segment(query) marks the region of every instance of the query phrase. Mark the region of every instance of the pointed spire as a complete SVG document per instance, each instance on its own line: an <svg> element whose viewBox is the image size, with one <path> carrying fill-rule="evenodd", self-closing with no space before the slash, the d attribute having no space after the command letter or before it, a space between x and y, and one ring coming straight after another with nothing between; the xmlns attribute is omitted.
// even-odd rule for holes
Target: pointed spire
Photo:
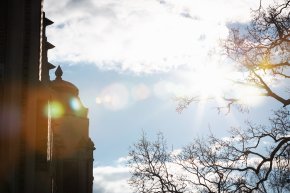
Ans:
<svg viewBox="0 0 290 193"><path fill-rule="evenodd" d="M48 71L49 70L54 69L56 67L54 65L49 62L47 62Z"/></svg>
<svg viewBox="0 0 290 193"><path fill-rule="evenodd" d="M53 49L55 46L49 42L47 40L45 43L46 49Z"/></svg>
<svg viewBox="0 0 290 193"><path fill-rule="evenodd" d="M63 74L63 72L60 66L59 64L55 72L55 76L56 76L55 80L62 80L62 77L61 77Z"/></svg>
<svg viewBox="0 0 290 193"><path fill-rule="evenodd" d="M45 27L46 26L53 24L54 22L45 17L44 18L44 23L43 21Z"/></svg>

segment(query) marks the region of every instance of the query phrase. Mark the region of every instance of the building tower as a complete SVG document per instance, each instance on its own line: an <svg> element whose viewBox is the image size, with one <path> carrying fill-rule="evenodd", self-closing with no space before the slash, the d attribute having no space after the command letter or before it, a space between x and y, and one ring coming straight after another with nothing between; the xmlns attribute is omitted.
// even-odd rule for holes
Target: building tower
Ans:
<svg viewBox="0 0 290 193"><path fill-rule="evenodd" d="M88 135L88 127L87 110L82 104L78 96L78 89L72 84L61 79L62 71L60 67L56 70L56 80L50 81L49 71L56 67L48 62L47 52L54 47L47 39L45 31L46 27L54 23L46 18L42 8L42 0L0 0L0 125L0 193L92 193L92 170L94 146Z"/></svg>
<svg viewBox="0 0 290 193"><path fill-rule="evenodd" d="M15 0L1 0L0 5L0 104L0 192L18 193L19 192L28 193L37 191L37 184L41 185L39 174L40 169L36 167L37 163L36 154L36 133L39 127L37 106L38 100L38 91L42 84L39 78L39 69L41 65L40 58L41 55L40 48L42 29L42 0L25 0L21 1Z"/></svg>
<svg viewBox="0 0 290 193"><path fill-rule="evenodd" d="M50 154L49 154L51 162L53 166L52 174L53 186L53 192L58 193L92 193L93 173L93 155L94 145L89 136L88 130L89 122L87 117L88 109L84 107L78 95L78 90L76 86L69 82L62 80L62 70L59 65L55 72L56 77L55 80L51 81L50 86L52 90L51 100L49 102L49 116L51 119L52 131L51 129L49 139L50 143Z"/></svg>

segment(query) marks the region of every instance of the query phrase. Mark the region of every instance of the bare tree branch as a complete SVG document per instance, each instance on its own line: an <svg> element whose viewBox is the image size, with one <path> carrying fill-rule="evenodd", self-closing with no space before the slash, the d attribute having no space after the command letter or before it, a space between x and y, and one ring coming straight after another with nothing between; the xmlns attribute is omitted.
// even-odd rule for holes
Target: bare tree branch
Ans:
<svg viewBox="0 0 290 193"><path fill-rule="evenodd" d="M267 94L266 96L271 97L281 103L285 107L290 104L290 97L288 93L280 93L273 91L272 82L266 83L265 79L278 79L281 84L290 78L290 63L289 65L290 57L290 0L285 0L279 3L277 3L264 9L261 1L258 9L253 11L251 23L243 30L236 28L230 29L230 35L222 44L226 55L234 62L238 65L238 69L244 73L248 73L248 77L245 78L243 82L247 85L253 85L257 87L261 87ZM218 111L226 109L227 114L235 103L238 108L243 103L242 96L231 96L231 93L225 93L223 99L235 99L233 100L224 100L227 105L223 107L217 107ZM195 97L185 97L183 102L179 96L177 107L177 111L180 112L193 102L197 102L200 98L197 93Z"/></svg>
<svg viewBox="0 0 290 193"><path fill-rule="evenodd" d="M230 193L237 192L265 192L274 184L275 190L289 190L290 176L290 112L284 108L274 113L274 116L270 119L270 123L268 127L254 125L248 122L248 129L244 130L235 128L231 130L231 134L229 138L221 139L217 138L212 135L207 138L195 138L192 143L185 147L177 155L167 151L166 144L162 136L158 135L157 141L153 142L149 141L143 136L130 152L131 159L129 164L132 169L132 176L130 183L137 192L150 192L154 193L161 192L189 192L195 192L199 193L206 192ZM280 179L275 180L274 176ZM286 174L286 179L282 179Z"/></svg>

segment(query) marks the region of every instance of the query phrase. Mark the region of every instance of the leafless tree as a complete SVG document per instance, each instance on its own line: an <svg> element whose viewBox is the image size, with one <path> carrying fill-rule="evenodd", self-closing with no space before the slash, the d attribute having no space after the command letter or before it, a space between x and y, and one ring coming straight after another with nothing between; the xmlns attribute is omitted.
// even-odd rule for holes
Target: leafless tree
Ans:
<svg viewBox="0 0 290 193"><path fill-rule="evenodd" d="M266 9L260 6L258 10L253 11L253 18L251 24L244 30L232 29L229 37L224 44L227 55L238 64L238 68L247 74L246 78L238 83L252 85L260 89L263 96L270 97L281 103L283 107L279 110L275 111L267 126L259 125L249 122L246 129L232 128L229 137L220 139L212 135L207 138L193 140L191 144L176 152L168 151L165 140L159 134L156 142L149 142L144 135L139 142L133 146L129 154L131 158L128 165L132 168L132 177L129 181L137 193L175 193L179 192L190 193L240 193L244 192L271 193L282 193L290 191L290 115L289 108L290 100L287 86L290 76L289 64L290 56L290 0L285 0L281 3L275 3ZM180 110L187 107L190 103L198 99L198 97L181 98ZM239 104L239 98L223 97L228 103L227 109L230 109L232 105ZM284 85L284 92L277 92L272 87L273 80Z"/></svg>
<svg viewBox="0 0 290 193"><path fill-rule="evenodd" d="M280 159L276 159L276 168L273 169L269 176L269 180L267 185L266 187L274 193L285 193L290 192L290 173L289 162L290 158L289 153L289 147L286 153L285 151L285 158L281 160Z"/></svg>
<svg viewBox="0 0 290 193"><path fill-rule="evenodd" d="M155 142L151 142L147 140L144 133L142 137L134 146L129 153L129 155L131 158L129 162L129 166L134 170L131 178L129 182L135 189L136 192L141 193L181 193L186 191L186 185L183 180L182 176L174 176L169 167L170 163L172 163L172 158L170 154L167 150L166 143L162 135L163 134L158 134L158 138Z"/></svg>
<svg viewBox="0 0 290 193"><path fill-rule="evenodd" d="M196 139L189 145L185 147L177 153L168 151L165 140L163 139L162 135L158 134L158 140L154 142L148 141L144 135L139 142L135 144L130 152L130 158L129 165L132 169L132 176L130 183L138 193L155 193L159 192L166 193L188 192L210 193L249 192L270 193L275 192L280 193L289 191L290 179L290 113L286 108L282 108L274 113L273 117L270 120L269 126L264 126L248 123L248 128L245 130L234 128L230 131L230 136L226 138L220 139L212 135L207 138L202 138Z"/></svg>
<svg viewBox="0 0 290 193"><path fill-rule="evenodd" d="M271 97L282 104L285 107L290 104L289 91L290 88L285 85L289 84L290 72L289 68L290 54L290 0L284 0L277 2L265 9L261 6L261 2L258 10L253 10L252 20L246 28L231 28L229 38L222 42L226 55L238 66L235 67L247 76L242 80L233 80L238 84L247 85L261 90L260 95ZM230 110L232 105L236 105L240 110L244 110L245 106L240 98L235 96L231 96L226 92L223 97L223 98L227 104L226 107L218 107L219 112L223 108ZM177 99L178 103L177 110L181 111L193 102L199 101L199 97L198 96L186 97L180 97ZM278 84L284 85L284 89L283 93L275 90L272 86Z"/></svg>

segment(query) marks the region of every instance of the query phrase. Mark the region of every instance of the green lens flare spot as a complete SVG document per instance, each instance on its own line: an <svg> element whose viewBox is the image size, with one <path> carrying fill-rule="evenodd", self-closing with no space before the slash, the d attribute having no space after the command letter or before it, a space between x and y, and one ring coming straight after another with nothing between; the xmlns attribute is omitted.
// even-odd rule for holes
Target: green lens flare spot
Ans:
<svg viewBox="0 0 290 193"><path fill-rule="evenodd" d="M62 117L63 113L64 115L64 111L65 111L63 106L60 102L56 101L51 101L53 102L48 102L50 103L46 106L45 110L45 114L46 113L48 117L54 118L58 118Z"/></svg>

